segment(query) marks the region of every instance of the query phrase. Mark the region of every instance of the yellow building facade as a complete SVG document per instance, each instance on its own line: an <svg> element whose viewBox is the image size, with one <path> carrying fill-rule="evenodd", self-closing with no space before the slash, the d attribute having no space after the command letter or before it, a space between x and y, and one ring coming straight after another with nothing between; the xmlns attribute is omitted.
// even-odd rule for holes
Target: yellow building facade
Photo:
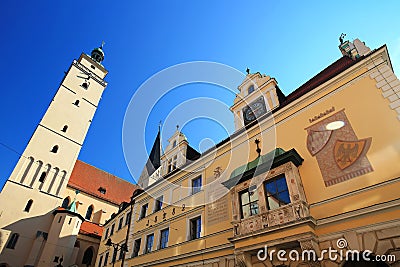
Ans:
<svg viewBox="0 0 400 267"><path fill-rule="evenodd" d="M398 266L400 258L400 167L400 82L394 74L386 45L372 51L357 39L352 42L341 40L340 49L343 56L287 96L282 94L275 79L259 73L247 73L231 109L234 115L236 132L194 161L184 161L174 169L161 170L155 182L143 186L145 191L135 197L125 262L125 266L306 266ZM181 152L171 153L171 149L183 142L179 131L171 138L165 153L172 159ZM345 255L355 252L365 253L365 257L356 262ZM313 250L317 256L308 256Z"/></svg>

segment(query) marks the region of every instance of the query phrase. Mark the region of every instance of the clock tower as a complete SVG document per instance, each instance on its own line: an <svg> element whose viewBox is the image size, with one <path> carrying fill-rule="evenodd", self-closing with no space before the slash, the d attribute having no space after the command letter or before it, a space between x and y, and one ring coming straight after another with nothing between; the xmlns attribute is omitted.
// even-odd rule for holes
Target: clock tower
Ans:
<svg viewBox="0 0 400 267"><path fill-rule="evenodd" d="M51 266L54 256L43 252L43 240L34 243L42 235L45 241L50 235L49 231L54 219L54 211L62 204L64 191L69 179L104 90L107 84L104 79L108 72L102 64L104 57L102 47L94 49L90 55L82 53L78 60L74 60L70 66L56 92L48 108L33 134L10 176L6 182L0 194L0 262L6 262L11 266ZM50 242L47 244L55 247L50 251L58 251L67 258L74 247L74 243L69 239L69 247L65 245L61 246ZM80 224L73 224L78 229Z"/></svg>
<svg viewBox="0 0 400 267"><path fill-rule="evenodd" d="M285 97L279 88L275 79L260 73L252 73L248 70L245 78L241 85L238 86L239 92L236 96L233 104L230 109L234 114L235 126L235 130L238 130L254 121L258 120L279 106L280 102L282 102Z"/></svg>

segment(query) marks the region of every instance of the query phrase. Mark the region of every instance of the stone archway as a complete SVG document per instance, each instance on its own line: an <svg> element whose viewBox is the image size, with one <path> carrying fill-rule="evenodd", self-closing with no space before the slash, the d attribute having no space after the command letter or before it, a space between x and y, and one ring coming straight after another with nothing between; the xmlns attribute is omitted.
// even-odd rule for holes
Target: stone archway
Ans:
<svg viewBox="0 0 400 267"><path fill-rule="evenodd" d="M93 260L94 252L94 248L91 246L85 250L82 260L82 264L86 266L93 266L94 264Z"/></svg>

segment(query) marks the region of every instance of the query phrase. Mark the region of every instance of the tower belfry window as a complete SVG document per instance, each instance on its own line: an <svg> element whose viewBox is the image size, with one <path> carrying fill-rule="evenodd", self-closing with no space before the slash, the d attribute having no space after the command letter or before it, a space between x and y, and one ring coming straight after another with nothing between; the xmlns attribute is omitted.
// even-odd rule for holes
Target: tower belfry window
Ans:
<svg viewBox="0 0 400 267"><path fill-rule="evenodd" d="M27 203L24 210L25 212L29 212L33 203L33 201L31 198Z"/></svg>
<svg viewBox="0 0 400 267"><path fill-rule="evenodd" d="M45 180L47 173L46 172L42 172L39 179L39 182L43 183Z"/></svg>
<svg viewBox="0 0 400 267"><path fill-rule="evenodd" d="M85 80L85 82L83 82L81 86L85 89L89 89L88 88L90 84L89 82Z"/></svg>
<svg viewBox="0 0 400 267"><path fill-rule="evenodd" d="M58 145L57 145L53 146L53 147L51 151L53 153L57 153L58 151L58 147L59 149Z"/></svg>
<svg viewBox="0 0 400 267"><path fill-rule="evenodd" d="M66 132L68 128L68 125L64 125L62 130L60 131L65 132Z"/></svg>
<svg viewBox="0 0 400 267"><path fill-rule="evenodd" d="M79 106L80 101L78 100L77 99L74 103L75 106Z"/></svg>

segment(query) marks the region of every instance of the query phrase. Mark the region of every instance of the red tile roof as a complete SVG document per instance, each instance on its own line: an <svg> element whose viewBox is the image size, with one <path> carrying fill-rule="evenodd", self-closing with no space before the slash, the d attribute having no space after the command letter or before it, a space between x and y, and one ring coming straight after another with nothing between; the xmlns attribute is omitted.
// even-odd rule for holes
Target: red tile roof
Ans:
<svg viewBox="0 0 400 267"><path fill-rule="evenodd" d="M287 103L291 102L305 94L339 74L351 66L360 61L364 57L354 60L346 56L344 56L339 59L327 67L305 83L298 88L287 96L283 104L283 105Z"/></svg>
<svg viewBox="0 0 400 267"><path fill-rule="evenodd" d="M97 224L87 221L83 221L80 228L79 233L85 235L96 236L101 238L103 230L103 227Z"/></svg>
<svg viewBox="0 0 400 267"><path fill-rule="evenodd" d="M80 190L80 191L88 194L102 199L118 205L124 202L130 202L130 198L135 190L139 187L126 181L120 178L79 160L77 160L68 183L69 187ZM100 193L99 189L100 187L106 190L105 194Z"/></svg>

